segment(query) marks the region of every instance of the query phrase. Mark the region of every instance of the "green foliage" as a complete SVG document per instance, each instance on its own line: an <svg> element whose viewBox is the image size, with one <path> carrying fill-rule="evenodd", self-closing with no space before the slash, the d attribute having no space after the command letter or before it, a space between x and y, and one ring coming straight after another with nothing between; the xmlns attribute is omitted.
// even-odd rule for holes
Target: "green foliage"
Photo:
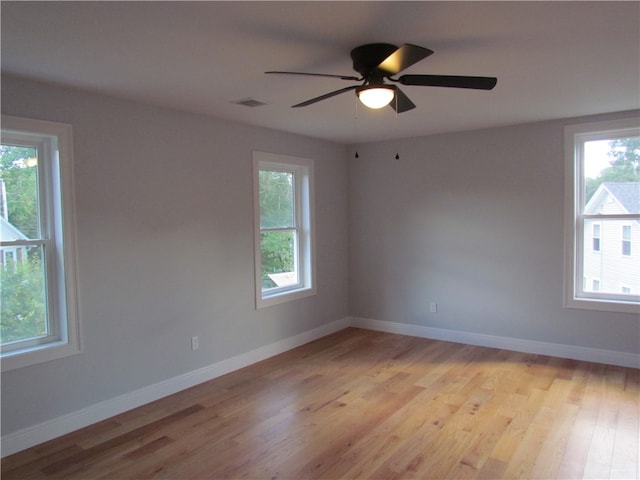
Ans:
<svg viewBox="0 0 640 480"><path fill-rule="evenodd" d="M640 137L629 137L609 141L609 150L608 155L610 159L610 166L604 169L596 179L587 178L585 182L586 194L587 203L600 185L605 182L640 182Z"/></svg>
<svg viewBox="0 0 640 480"><path fill-rule="evenodd" d="M43 264L40 247L30 247L28 254L25 247L16 249L3 247L4 253L13 251L15 258L6 255L0 271L0 339L3 343L37 337L46 334L46 306ZM2 213L6 212L8 221L29 238L37 238L39 234L37 196L37 153L34 148L5 145L0 145L0 178L4 184L6 205L1 205Z"/></svg>
<svg viewBox="0 0 640 480"><path fill-rule="evenodd" d="M33 253L31 252L22 260L9 259L0 270L0 281L1 285L0 294L1 309L0 316L0 339L2 344L9 342L41 336L47 334L46 319L46 307L43 268L38 248Z"/></svg>
<svg viewBox="0 0 640 480"><path fill-rule="evenodd" d="M290 172L285 172L265 170L259 172L261 228L268 228L289 227L293 225L293 217L294 213L293 202L294 197L293 180L293 174Z"/></svg>
<svg viewBox="0 0 640 480"><path fill-rule="evenodd" d="M266 170L260 170L259 175L259 186L260 220L261 228L285 228L294 226L294 173ZM274 273L290 272L295 270L294 253L294 236L291 230L268 231L261 234L261 255L262 259L261 276L263 288L272 288L276 286L267 275Z"/></svg>
<svg viewBox="0 0 640 480"><path fill-rule="evenodd" d="M611 166L604 170L602 174L606 181L624 182L631 181L640 181L640 137L632 137L630 138L618 139L610 141L610 150Z"/></svg>
<svg viewBox="0 0 640 480"><path fill-rule="evenodd" d="M274 273L281 273L294 271L295 267L294 262L294 241L293 234L287 231L283 232L266 232L261 234L261 256L262 260L261 271L261 276L263 288L271 288L276 285L269 279L268 275Z"/></svg>
<svg viewBox="0 0 640 480"><path fill-rule="evenodd" d="M37 181L37 153L34 148L5 145L0 145L0 178L5 183L8 217L9 222L29 238L38 238Z"/></svg>

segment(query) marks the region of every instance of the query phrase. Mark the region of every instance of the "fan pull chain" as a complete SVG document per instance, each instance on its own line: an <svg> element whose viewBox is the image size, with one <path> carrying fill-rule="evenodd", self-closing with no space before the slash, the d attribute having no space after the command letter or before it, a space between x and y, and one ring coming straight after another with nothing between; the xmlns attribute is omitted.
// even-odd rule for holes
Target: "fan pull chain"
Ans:
<svg viewBox="0 0 640 480"><path fill-rule="evenodd" d="M355 106L355 134L356 146L358 143L359 134L358 127L358 118L359 120L358 113L358 100L356 95ZM359 155L356 147L354 158L358 159Z"/></svg>
<svg viewBox="0 0 640 480"><path fill-rule="evenodd" d="M398 129L398 123L399 119L398 108L398 100L397 89L396 91L395 98L396 106L395 110L396 118L396 135L397 137ZM397 143L396 148L397 152L394 159L399 160L400 158L398 151L398 140L396 140Z"/></svg>

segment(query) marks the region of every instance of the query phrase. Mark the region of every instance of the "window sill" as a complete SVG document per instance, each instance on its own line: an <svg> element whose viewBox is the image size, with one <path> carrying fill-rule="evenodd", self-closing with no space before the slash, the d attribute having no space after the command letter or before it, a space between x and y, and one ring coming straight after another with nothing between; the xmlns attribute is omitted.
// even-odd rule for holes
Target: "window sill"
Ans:
<svg viewBox="0 0 640 480"><path fill-rule="evenodd" d="M590 310L640 315L640 304L632 302L610 301L606 301L594 299L578 298L574 298L566 301L565 304L565 308L583 309Z"/></svg>
<svg viewBox="0 0 640 480"><path fill-rule="evenodd" d="M65 342L56 342L44 345L3 353L1 357L1 371L4 372L41 363L43 363L73 355L81 352L79 345Z"/></svg>
<svg viewBox="0 0 640 480"><path fill-rule="evenodd" d="M258 297L256 300L256 309L263 308L311 296L316 295L316 289L304 287L296 290L283 292L262 297Z"/></svg>

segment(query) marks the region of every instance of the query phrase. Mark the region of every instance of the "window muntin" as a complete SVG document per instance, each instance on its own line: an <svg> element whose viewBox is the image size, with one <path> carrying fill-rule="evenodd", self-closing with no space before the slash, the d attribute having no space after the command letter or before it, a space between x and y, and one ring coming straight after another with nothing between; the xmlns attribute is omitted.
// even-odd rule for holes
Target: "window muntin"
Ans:
<svg viewBox="0 0 640 480"><path fill-rule="evenodd" d="M254 152L254 206L256 214L256 245L255 249L256 265L256 306L262 307L314 294L315 289L312 247L313 219L313 164L311 160L258 152Z"/></svg>
<svg viewBox="0 0 640 480"><path fill-rule="evenodd" d="M640 302L640 256L634 256L630 245L640 239L640 130L637 119L625 119L616 121L568 126L565 130L566 160L566 182L567 196L565 228L567 246L566 250L565 299L566 305L571 307L637 313ZM624 244L621 232L629 237L628 246ZM623 225L631 226L626 233L622 232ZM592 278L591 282L584 282L583 278ZM626 248L631 255L625 255Z"/></svg>
<svg viewBox="0 0 640 480"><path fill-rule="evenodd" d="M2 298L2 308L0 314L0 340L3 371L70 355L79 351L79 332L75 291L75 248L71 143L71 127L63 124L7 116L3 115L0 160L0 187L2 191L0 222L2 227L0 242L0 294Z"/></svg>

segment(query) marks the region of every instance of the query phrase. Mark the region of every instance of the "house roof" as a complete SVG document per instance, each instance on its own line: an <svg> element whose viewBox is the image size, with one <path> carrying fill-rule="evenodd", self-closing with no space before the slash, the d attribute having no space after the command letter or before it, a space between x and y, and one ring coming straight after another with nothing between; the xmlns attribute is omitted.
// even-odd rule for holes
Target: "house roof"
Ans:
<svg viewBox="0 0 640 480"><path fill-rule="evenodd" d="M29 238L23 234L23 233L4 218L0 217L0 237L3 241L24 240Z"/></svg>
<svg viewBox="0 0 640 480"><path fill-rule="evenodd" d="M640 182L604 182L602 185L610 192L625 209L629 213L640 213Z"/></svg>

